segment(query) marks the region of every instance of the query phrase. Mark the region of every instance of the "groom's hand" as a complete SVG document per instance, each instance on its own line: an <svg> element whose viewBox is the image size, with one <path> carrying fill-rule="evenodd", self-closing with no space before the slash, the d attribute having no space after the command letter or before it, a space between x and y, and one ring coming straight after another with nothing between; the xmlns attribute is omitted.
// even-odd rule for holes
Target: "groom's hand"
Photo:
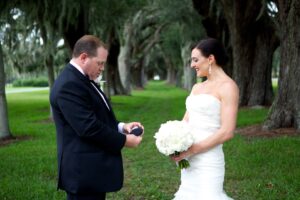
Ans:
<svg viewBox="0 0 300 200"><path fill-rule="evenodd" d="M141 143L142 139L142 137L140 136L136 136L133 134L126 134L126 139L125 146L128 147L136 147Z"/></svg>
<svg viewBox="0 0 300 200"><path fill-rule="evenodd" d="M142 136L143 134L139 135L141 136L136 136L133 134L129 134L132 130L135 127L139 127L143 129L144 131L144 127L143 127L140 122L132 122L124 124L123 128L123 132L126 133L126 139L125 146L128 147L136 147L140 144L142 140Z"/></svg>
<svg viewBox="0 0 300 200"><path fill-rule="evenodd" d="M144 131L144 128L141 124L140 122L132 122L124 124L123 128L123 132L127 134L129 134L132 130L134 127L139 127L143 129Z"/></svg>

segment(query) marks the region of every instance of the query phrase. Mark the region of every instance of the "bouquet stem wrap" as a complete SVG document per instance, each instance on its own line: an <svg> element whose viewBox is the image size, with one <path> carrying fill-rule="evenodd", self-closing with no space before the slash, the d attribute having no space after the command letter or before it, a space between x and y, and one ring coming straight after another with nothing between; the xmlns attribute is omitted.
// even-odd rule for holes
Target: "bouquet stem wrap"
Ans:
<svg viewBox="0 0 300 200"><path fill-rule="evenodd" d="M190 165L188 161L189 160L183 159L178 162L178 167L180 170L183 169L188 168ZM178 156L180 153L181 152L175 152L175 156Z"/></svg>

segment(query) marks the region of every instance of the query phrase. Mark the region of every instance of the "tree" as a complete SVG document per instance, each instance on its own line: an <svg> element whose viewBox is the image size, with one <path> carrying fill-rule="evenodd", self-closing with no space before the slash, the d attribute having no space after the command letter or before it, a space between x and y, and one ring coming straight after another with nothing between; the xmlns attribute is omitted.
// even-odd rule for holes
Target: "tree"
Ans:
<svg viewBox="0 0 300 200"><path fill-rule="evenodd" d="M51 89L54 82L54 57L57 43L59 39L58 35L51 26L51 16L46 21L45 16L50 8L46 8L45 2L39 2L36 4L18 4L18 7L11 8L11 16L8 21L10 25L11 32L7 27L6 32L7 37L5 42L9 47L6 53L8 58L13 61L13 68L17 67L22 75L23 74L27 73L31 75L36 74L40 75L44 73L45 67L47 71L48 83ZM36 10L31 8L36 5ZM29 51L32 56L27 56ZM51 109L50 111L50 117L51 115Z"/></svg>
<svg viewBox="0 0 300 200"><path fill-rule="evenodd" d="M275 99L270 110L270 112L266 121L263 126L264 129L272 129L284 127L294 127L299 133L300 129L300 78L300 45L300 1L296 0L278 0L279 27L277 27L280 32L280 41L281 45L280 50L280 54L281 58L280 63L280 69L278 90L278 94Z"/></svg>
<svg viewBox="0 0 300 200"><path fill-rule="evenodd" d="M182 87L190 90L196 81L196 75L193 69L190 68L190 56L192 47L199 39L205 35L201 24L195 22L200 21L201 18L196 12L191 1L176 1L176 3L173 1L168 1L167 0L158 2L160 6L165 8L161 16L161 21L166 21L168 23L164 31L162 32L160 45L162 48L162 55L164 59L167 70L167 81L169 84L173 84L179 87ZM174 10L177 10L176 15Z"/></svg>
<svg viewBox="0 0 300 200"><path fill-rule="evenodd" d="M118 59L119 69L123 77L121 79L127 94L130 94L132 85L136 88L144 88L145 81L145 60L148 55L150 50L155 44L159 42L159 34L165 25L166 24L158 24L158 15L153 9L146 8L137 12L133 17L126 21L123 32L121 42L121 50Z"/></svg>
<svg viewBox="0 0 300 200"><path fill-rule="evenodd" d="M229 58L229 63L225 66L221 66L223 67L225 72L230 76L232 76L233 71L232 54L232 47L230 43L230 35L227 22L225 18L224 11L220 1L210 0L203 0L201 1L197 0L193 0L193 6L196 11L202 16L201 22L203 26L206 31L206 35L209 37L215 38L219 40L224 46Z"/></svg>
<svg viewBox="0 0 300 200"><path fill-rule="evenodd" d="M110 89L111 90L106 93L109 97L110 94L126 94L126 92L121 82L120 76L124 75L120 73L118 67L118 58L120 51L120 45L118 36L115 28L111 28L109 35L108 41L109 47L109 54L107 60L107 66L105 71L107 84L105 85L107 90L110 88Z"/></svg>
<svg viewBox="0 0 300 200"><path fill-rule="evenodd" d="M171 67L168 67L168 71L169 83L174 82L178 86L182 87L188 90L191 90L193 85L196 83L196 75L195 70L190 67L190 59L192 47L202 38L206 35L202 24L194 22L201 21L202 17L196 12L191 1L181 1L176 4L171 6L164 6L168 8L165 14L171 23L167 27L162 34L162 39L161 46L163 47L164 53L170 61L166 60L166 65L169 66L168 63L171 63ZM179 14L174 14L173 10L177 9ZM173 77L173 82L171 77Z"/></svg>
<svg viewBox="0 0 300 200"><path fill-rule="evenodd" d="M125 91L125 94L130 95L131 93L131 75L130 71L131 67L131 63L132 51L133 47L131 43L133 39L132 38L134 37L132 33L133 31L133 26L130 22L126 22L124 26L122 37L124 38L119 41L123 41L120 48L120 52L118 56L118 69L121 75L120 78Z"/></svg>
<svg viewBox="0 0 300 200"><path fill-rule="evenodd" d="M187 89L187 90L191 91L191 90L193 86L196 82L196 75L195 70L190 67L191 44L192 46L191 42L186 42L186 43L181 49L181 57L183 64L183 76L184 74L183 81L183 88Z"/></svg>
<svg viewBox="0 0 300 200"><path fill-rule="evenodd" d="M150 7L154 10L150 13L154 16L154 12L158 16L156 20L157 26L162 25L162 30L157 35L157 41L153 48L151 48L152 52L144 51L146 56L144 60L153 60L152 56L161 59L156 59L160 66L159 73L165 72L168 74L159 77L166 77L167 83L176 85L176 86L185 88L190 90L196 81L196 76L194 70L190 68L190 58L191 48L199 39L205 35L201 24L195 22L201 21L201 17L196 12L191 1L189 0L178 1L164 0L156 1ZM153 65L156 69L158 65L153 61L149 62L151 63L144 62L146 69L145 71L153 73ZM163 58L164 64L160 63Z"/></svg>
<svg viewBox="0 0 300 200"><path fill-rule="evenodd" d="M3 55L1 41L0 44L0 139L5 138L11 137L11 133L9 128L8 117L7 106L5 90L5 76L3 59Z"/></svg>
<svg viewBox="0 0 300 200"><path fill-rule="evenodd" d="M11 132L9 127L8 114L7 103L6 99L5 86L6 81L5 80L5 74L3 58L3 54L1 40L2 39L0 36L0 139L12 137ZM7 9L8 10L9 6L7 2L0 1L0 15L1 17L6 14ZM0 22L0 25L4 24L3 23L2 19ZM1 37L1 33L0 35Z"/></svg>
<svg viewBox="0 0 300 200"><path fill-rule="evenodd" d="M108 82L105 85L105 90L107 95L114 94L129 94L128 90L125 89L129 86L123 83L123 77L127 77L126 75L126 71L124 72L127 68L122 65L119 68L120 63L118 60L119 55L123 53L123 36L122 34L124 25L127 19L131 19L132 16L142 7L148 3L142 0L126 0L122 1L116 0L103 0L101 1L94 1L91 3L90 12L91 13L90 20L93 25L91 27L91 32L99 36L108 44L109 48L109 56L107 62L107 66L105 72L105 80ZM101 15L98 14L100 11Z"/></svg>
<svg viewBox="0 0 300 200"><path fill-rule="evenodd" d="M36 13L30 12L28 9L26 13L31 13L30 14L32 18L30 23L35 22L40 31L40 37L42 38L43 42L42 46L44 50L43 58L44 64L47 70L49 89L51 90L52 87L54 83L55 78L54 67L54 58L57 47L58 40L61 39L57 31L54 27L55 27L55 21L53 20L53 16L47 19L46 17L47 13L50 13L49 6L46 5L45 2L38 2L37 6ZM27 4L25 4L25 8L30 9L30 7L26 7ZM58 16L58 12L53 15Z"/></svg>
<svg viewBox="0 0 300 200"><path fill-rule="evenodd" d="M233 51L233 77L236 81L240 90L240 105L246 105L250 106L259 105L270 105L273 97L271 77L272 57L275 50L279 43L276 35L273 21L270 18L265 8L265 4L261 2L261 0L250 1L238 0L221 0L226 18L229 27L231 44Z"/></svg>
<svg viewBox="0 0 300 200"><path fill-rule="evenodd" d="M206 30L208 36L216 38L223 43L229 56L229 63L224 68L227 74L231 76L237 83L240 89L240 106L270 105L273 99L273 95L271 77L272 59L273 53L279 44L278 36L275 33L275 26L272 19L269 15L267 7L268 1L256 0L255 1L243 0L200 1L194 0L193 3L195 8L203 18L202 23Z"/></svg>

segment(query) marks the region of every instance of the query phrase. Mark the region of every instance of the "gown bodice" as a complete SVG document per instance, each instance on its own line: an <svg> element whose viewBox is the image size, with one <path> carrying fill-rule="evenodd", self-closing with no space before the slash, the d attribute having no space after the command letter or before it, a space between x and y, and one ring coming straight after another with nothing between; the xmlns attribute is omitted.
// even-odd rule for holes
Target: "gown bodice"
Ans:
<svg viewBox="0 0 300 200"><path fill-rule="evenodd" d="M190 126L192 132L194 136L196 141L199 141L204 139L215 132L216 130L220 128L220 120L221 104L220 100L216 97L212 95L208 94L192 94L187 97L186 102L186 108L188 112L189 116L189 118L188 122Z"/></svg>

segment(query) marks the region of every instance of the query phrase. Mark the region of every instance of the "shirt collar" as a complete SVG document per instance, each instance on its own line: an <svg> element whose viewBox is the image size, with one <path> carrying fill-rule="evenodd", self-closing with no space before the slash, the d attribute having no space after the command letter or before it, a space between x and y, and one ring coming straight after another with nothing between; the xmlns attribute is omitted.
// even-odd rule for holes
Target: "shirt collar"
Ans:
<svg viewBox="0 0 300 200"><path fill-rule="evenodd" d="M75 60L71 60L70 63L72 65L80 72L84 75L85 75L85 74L82 69L78 64L73 61Z"/></svg>

